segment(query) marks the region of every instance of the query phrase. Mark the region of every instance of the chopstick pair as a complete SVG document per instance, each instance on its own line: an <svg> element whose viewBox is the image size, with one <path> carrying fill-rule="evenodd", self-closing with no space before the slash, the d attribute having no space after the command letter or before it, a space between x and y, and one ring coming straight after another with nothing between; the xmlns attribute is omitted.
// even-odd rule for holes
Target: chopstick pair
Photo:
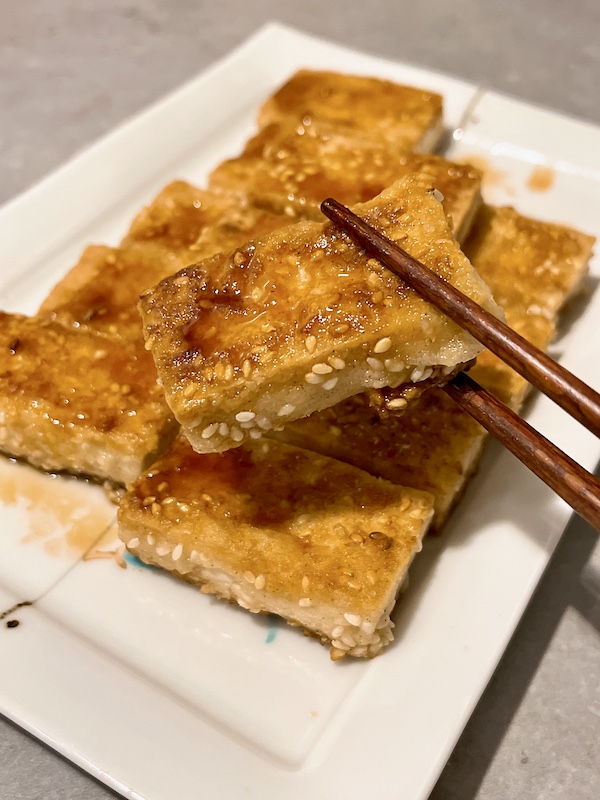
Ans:
<svg viewBox="0 0 600 800"><path fill-rule="evenodd" d="M353 239L357 244L417 291L423 298L440 309L533 385L545 394L596 435L600 437L600 395L594 390L457 289L440 278L433 272L336 200L328 198L320 205L323 213ZM442 388L456 402L570 505L583 518L600 532L600 481L564 453L490 393L463 372Z"/></svg>

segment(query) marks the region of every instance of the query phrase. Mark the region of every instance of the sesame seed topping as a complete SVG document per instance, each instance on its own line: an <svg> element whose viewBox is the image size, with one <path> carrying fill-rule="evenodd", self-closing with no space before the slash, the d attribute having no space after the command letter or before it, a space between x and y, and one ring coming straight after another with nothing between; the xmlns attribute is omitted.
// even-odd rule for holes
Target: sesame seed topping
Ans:
<svg viewBox="0 0 600 800"><path fill-rule="evenodd" d="M250 571L245 571L243 575L244 579L250 583L254 584L255 580L255 578L254 574Z"/></svg>
<svg viewBox="0 0 600 800"><path fill-rule="evenodd" d="M167 545L162 545L156 548L156 554L159 556L165 556L169 554L170 552L170 547Z"/></svg>
<svg viewBox="0 0 600 800"><path fill-rule="evenodd" d="M307 607L311 606L311 602L310 598L302 598L298 601L298 605L301 607Z"/></svg>
<svg viewBox="0 0 600 800"><path fill-rule="evenodd" d="M367 282L372 286L375 286L379 281L379 277L376 272L370 272L367 278Z"/></svg>
<svg viewBox="0 0 600 800"><path fill-rule="evenodd" d="M218 430L219 434L224 437L227 437L229 434L229 426L225 423L220 423Z"/></svg>
<svg viewBox="0 0 600 800"><path fill-rule="evenodd" d="M261 574L261 575L257 576L254 582L255 588L258 590L262 590L265 586L266 581L265 576Z"/></svg>
<svg viewBox="0 0 600 800"><path fill-rule="evenodd" d="M391 372L400 372L404 371L405 367L404 363L397 359L389 358L384 361L385 368Z"/></svg>
<svg viewBox="0 0 600 800"><path fill-rule="evenodd" d="M339 639L343 634L345 629L344 626L339 625L335 627L334 627L332 631L331 632L331 638L334 639Z"/></svg>
<svg viewBox="0 0 600 800"><path fill-rule="evenodd" d="M366 361L371 368L372 369L376 371L382 370L383 366L382 362L378 359L371 357L367 357Z"/></svg>
<svg viewBox="0 0 600 800"><path fill-rule="evenodd" d="M386 402L386 407L391 410L395 410L405 408L407 405L407 401L403 398L395 398Z"/></svg>
<svg viewBox="0 0 600 800"><path fill-rule="evenodd" d="M243 429L248 430L255 427L255 424L253 420L249 421L243 422L240 423L240 427Z"/></svg>
<svg viewBox="0 0 600 800"><path fill-rule="evenodd" d="M266 416L256 417L256 424L263 430L270 430L272 427L272 423Z"/></svg>
<svg viewBox="0 0 600 800"><path fill-rule="evenodd" d="M295 406L289 403L282 405L277 414L278 417L287 416L295 411Z"/></svg>
<svg viewBox="0 0 600 800"><path fill-rule="evenodd" d="M213 436L218 429L219 423L215 422L210 424L203 429L201 436L203 439L207 439Z"/></svg>
<svg viewBox="0 0 600 800"><path fill-rule="evenodd" d="M163 481L158 485L157 490L159 492L163 492L168 488L168 484L167 481Z"/></svg>
<svg viewBox="0 0 600 800"><path fill-rule="evenodd" d="M148 534L146 537L147 542L150 546L154 545L155 541L155 538L153 534Z"/></svg>
<svg viewBox="0 0 600 800"><path fill-rule="evenodd" d="M249 434L252 439L258 439L262 437L262 431L256 429L256 428L249 431Z"/></svg>
<svg viewBox="0 0 600 800"><path fill-rule="evenodd" d="M360 615L349 613L344 613L344 617L350 625L357 627L361 625L362 621L362 617Z"/></svg>
<svg viewBox="0 0 600 800"><path fill-rule="evenodd" d="M130 548L135 548L139 546L140 542L138 537L134 537L129 541L127 546Z"/></svg>
<svg viewBox="0 0 600 800"><path fill-rule="evenodd" d="M316 338L314 335L310 335L306 338L305 342L305 346L308 352L311 353L315 350L316 344Z"/></svg>
<svg viewBox="0 0 600 800"><path fill-rule="evenodd" d="M251 411L243 411L236 414L236 420L241 423L253 421L255 417L255 413Z"/></svg>
<svg viewBox="0 0 600 800"><path fill-rule="evenodd" d="M330 365L322 362L315 364L312 368L312 372L318 375L325 375L330 373L333 371L333 367Z"/></svg>
<svg viewBox="0 0 600 800"><path fill-rule="evenodd" d="M161 510L161 506L159 503L153 502L151 506L151 510L152 514L156 516L160 514Z"/></svg>
<svg viewBox="0 0 600 800"><path fill-rule="evenodd" d="M374 348L374 352L379 354L386 352L390 349L392 345L392 341L390 337L384 337L375 344Z"/></svg>
<svg viewBox="0 0 600 800"><path fill-rule="evenodd" d="M336 370L340 370L344 369L346 365L344 360L340 357L334 356L330 356L328 359L329 364Z"/></svg>
<svg viewBox="0 0 600 800"><path fill-rule="evenodd" d="M436 200L441 203L444 199L444 195L437 188L433 188L433 195Z"/></svg>
<svg viewBox="0 0 600 800"><path fill-rule="evenodd" d="M244 435L241 430L236 427L232 427L230 433L231 439L235 442L240 442L244 439Z"/></svg>
<svg viewBox="0 0 600 800"><path fill-rule="evenodd" d="M246 359L243 363L242 368L243 375L247 378L250 377L251 372L252 370L252 366L250 360Z"/></svg>
<svg viewBox="0 0 600 800"><path fill-rule="evenodd" d="M323 382L323 377L320 375L313 373L315 372L311 372L306 374L304 378L306 383L313 384L319 384Z"/></svg>
<svg viewBox="0 0 600 800"><path fill-rule="evenodd" d="M328 391L333 389L336 385L338 382L338 377L333 377L325 382L322 386L323 389Z"/></svg>
<svg viewBox="0 0 600 800"><path fill-rule="evenodd" d="M365 619L361 624L361 630L368 635L372 635L375 630L375 623Z"/></svg>
<svg viewBox="0 0 600 800"><path fill-rule="evenodd" d="M175 562L176 561L180 558L183 552L183 545L179 542L175 547L172 554L172 558Z"/></svg>

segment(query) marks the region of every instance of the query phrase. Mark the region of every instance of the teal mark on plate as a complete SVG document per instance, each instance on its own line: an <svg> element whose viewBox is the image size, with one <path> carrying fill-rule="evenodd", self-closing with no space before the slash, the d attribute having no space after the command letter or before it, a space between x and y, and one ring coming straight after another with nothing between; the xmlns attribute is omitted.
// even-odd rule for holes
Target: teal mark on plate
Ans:
<svg viewBox="0 0 600 800"><path fill-rule="evenodd" d="M154 570L159 569L152 565L148 565L142 561L134 555L127 551L124 554L124 559L127 564L131 566L150 570Z"/></svg>
<svg viewBox="0 0 600 800"><path fill-rule="evenodd" d="M270 615L270 624L267 630L265 641L266 644L270 644L274 642L277 636L279 628L279 621L277 617Z"/></svg>

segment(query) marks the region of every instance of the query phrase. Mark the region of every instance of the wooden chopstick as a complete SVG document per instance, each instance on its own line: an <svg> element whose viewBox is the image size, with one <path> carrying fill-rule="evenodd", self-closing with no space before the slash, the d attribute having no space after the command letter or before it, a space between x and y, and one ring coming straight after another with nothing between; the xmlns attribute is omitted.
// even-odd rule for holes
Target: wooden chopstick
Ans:
<svg viewBox="0 0 600 800"><path fill-rule="evenodd" d="M600 481L533 428L493 395L464 373L460 373L442 388L454 400L564 500L594 528L600 532Z"/></svg>
<svg viewBox="0 0 600 800"><path fill-rule="evenodd" d="M373 228L349 209L332 198L328 198L320 205L323 212L367 252L376 258L421 295L426 300L440 309L533 385L545 394L596 435L600 437L600 394L590 387L457 289L445 281L393 242Z"/></svg>
<svg viewBox="0 0 600 800"><path fill-rule="evenodd" d="M330 198L320 205L324 213L363 248L434 305L438 307L523 376L594 433L600 436L600 395L528 342L476 303L449 284L338 202ZM489 392L464 373L460 373L443 387L447 394L549 486L600 533L600 481L564 453Z"/></svg>

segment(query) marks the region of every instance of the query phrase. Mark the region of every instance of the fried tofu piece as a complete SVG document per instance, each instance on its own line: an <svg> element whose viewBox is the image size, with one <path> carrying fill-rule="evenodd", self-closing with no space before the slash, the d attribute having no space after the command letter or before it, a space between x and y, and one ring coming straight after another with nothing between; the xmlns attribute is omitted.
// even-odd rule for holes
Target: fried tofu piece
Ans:
<svg viewBox="0 0 600 800"><path fill-rule="evenodd" d="M55 321L0 313L0 449L9 455L25 459L35 466L48 470L66 470L120 483L130 482L170 443L176 432L176 425L164 401L151 360L142 347L128 347L118 338L76 325L68 326Z"/></svg>
<svg viewBox="0 0 600 800"><path fill-rule="evenodd" d="M96 245L88 246L77 263L53 289L40 307L39 313L83 323L97 330L119 335L128 341L142 341L141 321L137 305L141 293L185 266L220 252L229 252L249 239L267 234L273 230L290 223L290 217L252 206L243 198L226 196L204 191L182 181L175 181L167 186L135 219L128 233L119 247Z"/></svg>
<svg viewBox="0 0 600 800"><path fill-rule="evenodd" d="M303 69L296 73L261 107L258 117L259 126L264 127L274 122L289 121L308 125L312 122L326 122L382 138L390 142L397 150L427 152L435 149L443 133L442 108L443 101L441 95L425 90L401 85L382 79Z"/></svg>
<svg viewBox="0 0 600 800"><path fill-rule="evenodd" d="M386 142L361 132L319 123L308 125L276 123L267 126L249 141L243 153L238 157L224 162L213 171L209 179L210 189L248 197L255 206L273 209L276 213L322 220L320 204L329 195L348 206L370 200L401 177L413 172L423 172L432 177L434 187L442 193L444 210L451 217L456 238L460 241L464 238L481 203L481 173L472 166L455 164L439 157L397 152Z"/></svg>
<svg viewBox="0 0 600 800"><path fill-rule="evenodd" d="M399 417L380 418L364 394L289 425L282 432L273 434L284 441L333 456L394 482L432 492L435 499L435 529L441 527L476 466L486 438L486 432L464 412L441 389L432 389L424 394ZM478 216L473 231L464 248L475 267L504 307L508 324L541 349L546 349L555 335L557 312L580 284L585 273L593 242L591 237L570 228L536 221L520 215L514 209L485 207ZM484 351L469 374L514 409L520 408L530 388L527 382L490 352Z"/></svg>
<svg viewBox="0 0 600 800"><path fill-rule="evenodd" d="M254 612L275 613L327 643L333 660L346 656L373 657L393 638L390 614L413 557L418 551L432 513L432 498L425 493L398 487L337 461L267 439L218 454L197 454L181 436L166 454L132 485L120 504L119 533L129 551L147 563L163 567L175 575L202 587L203 593L215 594Z"/></svg>
<svg viewBox="0 0 600 800"><path fill-rule="evenodd" d="M304 222L281 230L224 258L217 257L182 271L143 295L141 305L147 347L152 350L168 403L197 452L221 451L262 435L264 431L331 405L368 387L380 388L429 378L434 370L450 372L476 355L482 348L458 326L427 303L373 259L368 259L331 223ZM406 177L372 201L356 207L356 212L475 300L500 315L488 289L461 252L448 227L443 209L434 195L431 183L422 173Z"/></svg>
<svg viewBox="0 0 600 800"><path fill-rule="evenodd" d="M204 229L217 224L230 209L238 205L238 199L223 194L217 195L181 180L177 180L170 183L145 207L137 214L121 244L126 247L133 242L151 242L162 245L171 250L179 250L188 248L194 244Z"/></svg>
<svg viewBox="0 0 600 800"><path fill-rule="evenodd" d="M39 309L39 314L79 322L99 331L119 335L130 343L143 341L141 322L137 306L139 295L149 287L175 272L193 260L188 250L172 251L161 244L150 242L134 242L127 246L115 248L101 245L88 246L77 263L52 290Z"/></svg>

